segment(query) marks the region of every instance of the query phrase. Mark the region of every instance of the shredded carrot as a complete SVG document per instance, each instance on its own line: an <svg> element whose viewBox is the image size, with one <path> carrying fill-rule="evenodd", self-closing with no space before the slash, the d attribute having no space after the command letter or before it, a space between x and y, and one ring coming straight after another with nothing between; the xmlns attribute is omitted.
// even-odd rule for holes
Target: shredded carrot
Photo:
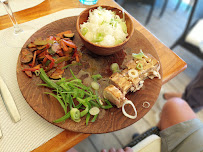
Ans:
<svg viewBox="0 0 203 152"><path fill-rule="evenodd" d="M61 40L60 42L61 48L64 50L62 51L66 51L65 52L69 50L65 43L63 43L65 42Z"/></svg>
<svg viewBox="0 0 203 152"><path fill-rule="evenodd" d="M64 56L62 49L61 49L55 52L61 57Z"/></svg>
<svg viewBox="0 0 203 152"><path fill-rule="evenodd" d="M66 45L72 48L76 48L76 45L71 41L62 40Z"/></svg>
<svg viewBox="0 0 203 152"><path fill-rule="evenodd" d="M48 68L52 69L55 63L55 60L52 56L48 55L44 55L52 62L48 65L51 66Z"/></svg>
<svg viewBox="0 0 203 152"><path fill-rule="evenodd" d="M34 54L32 64L28 64L32 67L34 67L36 59L37 52L35 50Z"/></svg>
<svg viewBox="0 0 203 152"><path fill-rule="evenodd" d="M76 62L79 62L79 57L80 56L76 55Z"/></svg>
<svg viewBox="0 0 203 152"><path fill-rule="evenodd" d="M34 67L32 68L39 69L41 68L41 64L39 64Z"/></svg>
<svg viewBox="0 0 203 152"><path fill-rule="evenodd" d="M44 64L47 62L48 58L46 57L45 56L42 62Z"/></svg>
<svg viewBox="0 0 203 152"><path fill-rule="evenodd" d="M41 53L38 55L38 58L44 58L45 56L46 54L47 56L47 51L45 51Z"/></svg>
<svg viewBox="0 0 203 152"><path fill-rule="evenodd" d="M79 59L79 55L77 49L78 48L73 49L76 51L74 52L73 57L77 58L76 59L76 63L77 62L81 61Z"/></svg>
<svg viewBox="0 0 203 152"><path fill-rule="evenodd" d="M21 70L23 71L30 71L35 72L35 71L40 69L41 68L41 64L36 65L35 67L31 68L25 68Z"/></svg>
<svg viewBox="0 0 203 152"><path fill-rule="evenodd" d="M35 68L26 68L21 71L32 71L33 72L40 69L39 67L39 69Z"/></svg>
<svg viewBox="0 0 203 152"><path fill-rule="evenodd" d="M44 51L42 50L38 50L34 52L38 53L36 54L38 55L42 53Z"/></svg>

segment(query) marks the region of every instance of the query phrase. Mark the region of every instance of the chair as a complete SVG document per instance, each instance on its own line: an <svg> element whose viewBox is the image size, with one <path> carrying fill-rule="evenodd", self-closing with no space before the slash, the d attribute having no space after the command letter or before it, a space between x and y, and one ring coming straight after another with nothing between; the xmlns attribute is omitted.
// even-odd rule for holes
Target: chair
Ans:
<svg viewBox="0 0 203 152"><path fill-rule="evenodd" d="M177 11L180 6L182 2L182 0L178 0L178 2L174 10L175 11ZM192 6L194 2L194 0L190 0L188 5L187 6L186 10L184 11L188 11L191 5Z"/></svg>
<svg viewBox="0 0 203 152"><path fill-rule="evenodd" d="M162 17L164 13L166 8L169 1L168 0L164 0L163 6L159 15L159 19L160 18ZM185 11L187 12L190 8L192 5L193 7L194 0L190 0L188 5L187 6ZM177 11L180 6L182 2L182 0L178 0L178 2L174 10L175 11Z"/></svg>
<svg viewBox="0 0 203 152"><path fill-rule="evenodd" d="M134 152L151 152L153 148L153 152L160 152L161 150L161 138L159 136L160 129L159 131L158 127L154 127L150 129L140 135L139 135L134 138L133 139L130 143L125 146L124 145L124 149L126 147L130 147L132 148Z"/></svg>
<svg viewBox="0 0 203 152"><path fill-rule="evenodd" d="M139 2L145 4L150 5L151 8L150 9L147 17L145 23L146 26L149 22L153 13L154 8L156 0L136 0Z"/></svg>
<svg viewBox="0 0 203 152"><path fill-rule="evenodd" d="M196 6L197 6L198 0L195 0L188 20L187 24L183 33L180 37L170 48L171 50L175 48L178 44L179 45L185 48L198 57L202 59L203 59L203 54L200 49L199 46L198 42L201 41L203 41L203 34L201 35L200 33L196 32L198 27L198 30L201 29L203 30L203 24L202 20L199 20L192 24L192 21ZM199 34L195 36L194 36L194 32L197 33Z"/></svg>
<svg viewBox="0 0 203 152"><path fill-rule="evenodd" d="M140 142L136 145L132 147L133 151L136 152L153 152L151 151L156 152L161 152L161 138L158 136L154 134L152 135L151 135L146 138Z"/></svg>
<svg viewBox="0 0 203 152"><path fill-rule="evenodd" d="M168 3L168 0L164 0L164 2L163 6L159 15L159 17L160 19L163 15L165 11L166 7Z"/></svg>

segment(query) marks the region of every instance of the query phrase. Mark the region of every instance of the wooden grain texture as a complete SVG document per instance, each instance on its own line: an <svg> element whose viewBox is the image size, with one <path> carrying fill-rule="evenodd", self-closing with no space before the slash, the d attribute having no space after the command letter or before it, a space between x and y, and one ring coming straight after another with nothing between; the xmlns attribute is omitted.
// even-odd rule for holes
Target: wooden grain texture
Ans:
<svg viewBox="0 0 203 152"><path fill-rule="evenodd" d="M99 55L110 55L115 53L116 52L120 51L126 44L129 40L133 34L134 30L133 22L129 14L125 13L125 15L123 15L123 13L121 9L114 7L103 5L101 7L112 11L121 18L125 18L125 22L126 22L128 37L127 35L126 40L119 44L114 46L103 46L95 44L87 40L82 34L80 29L80 25L87 21L89 16L89 11L92 10L99 8L97 7L99 6L95 6L88 8L82 12L81 13L78 17L76 27L77 31L83 42L86 48L87 48L94 53L98 54Z"/></svg>
<svg viewBox="0 0 203 152"><path fill-rule="evenodd" d="M47 142L38 148L35 149L31 152L65 152L69 149L89 136L89 134L85 134L79 133L68 131L64 131L62 132L55 137L51 139Z"/></svg>
<svg viewBox="0 0 203 152"><path fill-rule="evenodd" d="M75 33L74 42L83 53L82 57L81 62L84 66L76 66L72 68L75 75L78 75L79 70L88 71L91 75L100 73L103 77L108 79L112 73L110 69L110 65L115 62L121 65L126 62L132 59L132 53L138 53L142 49L144 53L148 53L150 54L159 60L159 58L153 46L140 32L136 30L124 48L124 49L117 53L109 56L99 56L92 53L83 47L83 44L75 28L77 17L70 17L68 18L61 19L47 25L40 29L30 37L23 47L24 48L31 42L40 37L45 38L51 35L55 35L58 33L65 31L70 30ZM111 109L107 110L103 110L99 116L97 121L86 126L85 121L85 117L83 117L81 122L77 123L69 119L64 123L53 124L65 129L76 132L89 133L105 133L114 131L122 129L134 123L140 119L149 111L156 101L158 97L162 84L162 80L157 78L152 79L154 80L149 79L145 80L143 88L135 93L128 93L126 97L133 102L137 110L138 116L136 119L130 119L124 116L121 110L115 107ZM51 123L64 115L62 108L57 100L49 95L45 95L44 92L50 92L50 90L44 87L37 86L37 84L43 83L39 77L35 77L31 78L27 77L24 72L21 71L22 67L20 61L20 56L19 58L17 68L17 78L20 89L24 97L28 103L38 114ZM150 108L143 108L142 104L146 101L150 102ZM126 106L125 110L129 113L133 111L130 106ZM67 78L71 75L68 68L64 73ZM105 84L100 83L102 88L104 88L110 84L103 83ZM163 70L160 70L161 75Z"/></svg>
<svg viewBox="0 0 203 152"><path fill-rule="evenodd" d="M167 82L174 77L184 70L186 69L187 65L184 61L162 43L152 34L136 20L133 18L135 28L139 31L152 43L156 50L160 58L161 64L162 62L163 76L163 83ZM18 22L19 23L23 23L46 15L51 14L58 11L66 9L74 8L89 7L85 5L83 5L77 0L45 0L44 2L32 8L24 10L14 13L15 16ZM68 144L69 144L73 146L78 143L76 142L70 138L65 138L66 132L67 134L70 132L65 130L62 135L63 136L57 136L48 142L42 145L39 149L41 149L41 147L46 148L50 148L50 144L53 150L51 151L56 151L60 147L64 147ZM4 29L12 26L12 24L8 16L6 15L0 17L0 29ZM98 5L108 5L120 7L117 3L112 0L99 0L97 4ZM55 139L59 141L61 141L59 145L55 141ZM84 138L87 134L83 134ZM43 150L39 150L39 151L44 152ZM80 138L78 139L82 138L82 134Z"/></svg>

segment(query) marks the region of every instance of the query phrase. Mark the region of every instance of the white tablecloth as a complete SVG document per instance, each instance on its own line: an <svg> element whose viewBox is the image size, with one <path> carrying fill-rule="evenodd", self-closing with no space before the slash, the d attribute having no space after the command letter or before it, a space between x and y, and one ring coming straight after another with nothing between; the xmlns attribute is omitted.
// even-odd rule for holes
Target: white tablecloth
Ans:
<svg viewBox="0 0 203 152"><path fill-rule="evenodd" d="M20 47L18 48L6 47L3 43L4 38L0 37L0 74L4 80L8 87L14 99L19 110L21 116L21 120L17 123L13 123L8 114L1 98L0 99L0 127L4 136L0 140L0 152L27 152L32 150L38 147L64 130L51 124L42 118L36 113L33 110L27 103L21 93L18 86L16 74L16 66L19 53L21 49ZM66 17L79 15L80 12L84 10L84 8L79 8L77 9L70 9L61 11L38 19L23 23L25 25L34 27L36 30L26 35L27 39L37 30L47 24L55 20L61 19ZM13 30L13 27L0 31L0 35L6 31L4 30ZM23 46L24 42L20 45ZM9 36L8 34L4 36Z"/></svg>
<svg viewBox="0 0 203 152"><path fill-rule="evenodd" d="M9 0L9 3L11 8L13 12L16 12L26 9L36 6L43 2L45 0ZM6 15L7 13L4 7L2 7L4 6L0 4L0 16Z"/></svg>

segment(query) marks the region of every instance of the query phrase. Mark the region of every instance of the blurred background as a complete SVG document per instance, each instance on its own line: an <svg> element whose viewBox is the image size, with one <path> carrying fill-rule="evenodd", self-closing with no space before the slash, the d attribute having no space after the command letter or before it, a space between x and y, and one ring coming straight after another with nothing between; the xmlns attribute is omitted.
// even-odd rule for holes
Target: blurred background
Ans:
<svg viewBox="0 0 203 152"><path fill-rule="evenodd" d="M134 133L143 133L148 129L156 125L159 119L159 115L164 103L167 102L162 98L163 92L177 92L182 93L189 82L195 77L199 70L203 65L202 58L203 60L203 45L201 51L201 46L203 43L203 23L201 19L203 18L203 0L136 0L115 0L119 4L146 28L156 37L163 43L170 48L187 63L188 66L186 70L167 83L163 85L162 90L158 99L156 103L147 115L136 123L126 128L119 131L114 132L105 134L95 134L90 136L79 144L74 148L80 152L98 152L105 148L106 149L110 149L111 147L120 148L124 146L130 142ZM203 121L203 109L197 113L199 118Z"/></svg>

